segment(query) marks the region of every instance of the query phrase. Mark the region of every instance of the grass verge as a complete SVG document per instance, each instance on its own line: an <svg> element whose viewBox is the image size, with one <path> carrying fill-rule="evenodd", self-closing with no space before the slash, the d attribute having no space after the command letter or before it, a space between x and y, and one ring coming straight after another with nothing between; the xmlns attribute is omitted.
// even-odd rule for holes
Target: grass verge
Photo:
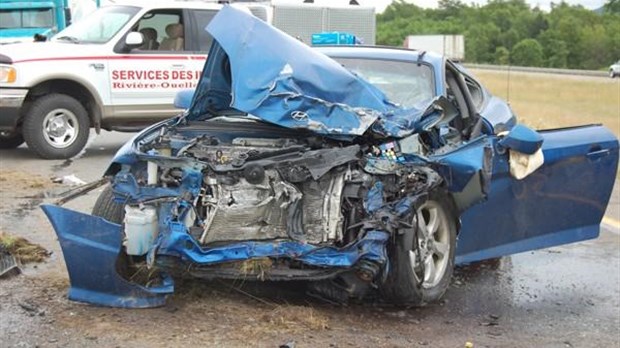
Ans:
<svg viewBox="0 0 620 348"><path fill-rule="evenodd" d="M533 73L511 72L510 77L506 71L471 70L471 72L496 96L509 101L520 122L537 129L543 129L600 123L609 128L616 136L620 138L620 79L607 78Z"/></svg>

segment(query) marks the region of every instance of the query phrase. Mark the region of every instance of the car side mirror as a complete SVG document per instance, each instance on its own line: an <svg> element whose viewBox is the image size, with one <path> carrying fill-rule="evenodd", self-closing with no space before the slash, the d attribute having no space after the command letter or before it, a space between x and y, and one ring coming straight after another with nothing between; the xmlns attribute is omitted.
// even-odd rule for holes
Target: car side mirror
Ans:
<svg viewBox="0 0 620 348"><path fill-rule="evenodd" d="M523 125L516 125L512 130L497 143L501 149L510 149L529 155L536 153L541 147L544 139L539 133Z"/></svg>
<svg viewBox="0 0 620 348"><path fill-rule="evenodd" d="M144 38L142 33L138 32L131 32L126 36L125 41L125 45L128 49L132 49L137 48L143 45L144 43Z"/></svg>
<svg viewBox="0 0 620 348"><path fill-rule="evenodd" d="M195 90L193 89L184 89L177 92L177 93L174 100L174 107L177 108L186 110L187 108L188 110L191 105Z"/></svg>

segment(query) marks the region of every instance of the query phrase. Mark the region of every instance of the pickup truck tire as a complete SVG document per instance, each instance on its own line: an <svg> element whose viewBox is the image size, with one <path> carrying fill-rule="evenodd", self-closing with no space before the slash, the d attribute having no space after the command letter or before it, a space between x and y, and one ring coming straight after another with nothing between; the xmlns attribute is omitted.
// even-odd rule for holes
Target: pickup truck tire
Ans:
<svg viewBox="0 0 620 348"><path fill-rule="evenodd" d="M17 132L5 131L0 131L0 149L12 149L17 147L21 145L24 141L24 140L21 134Z"/></svg>
<svg viewBox="0 0 620 348"><path fill-rule="evenodd" d="M119 224L123 222L125 213L123 205L118 203L114 200L114 197L111 185L107 185L97 199L94 206L92 211L92 215L96 216L101 217L111 222Z"/></svg>
<svg viewBox="0 0 620 348"><path fill-rule="evenodd" d="M417 234L414 228L407 229L404 233L395 235L395 241L388 246L388 252L390 260L389 270L385 281L380 288L383 299L394 304L410 306L420 306L437 301L441 298L449 286L453 273L456 243L456 233L457 229L454 206L446 193L442 191L436 191L430 193L427 201L420 205L412 219L412 225L417 225Z"/></svg>
<svg viewBox="0 0 620 348"><path fill-rule="evenodd" d="M78 154L85 146L88 140L90 128L90 121L86 110L77 100L70 96L62 94L49 94L34 101L26 113L23 123L23 135L29 148L42 158L47 159L68 159Z"/></svg>

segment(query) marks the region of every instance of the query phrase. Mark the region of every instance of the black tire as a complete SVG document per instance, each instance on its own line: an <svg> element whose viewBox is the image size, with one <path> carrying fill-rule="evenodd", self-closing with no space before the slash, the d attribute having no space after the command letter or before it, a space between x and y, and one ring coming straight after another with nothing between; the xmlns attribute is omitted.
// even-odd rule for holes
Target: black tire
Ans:
<svg viewBox="0 0 620 348"><path fill-rule="evenodd" d="M21 145L24 141L22 134L14 131L0 131L0 149L12 149L17 147Z"/></svg>
<svg viewBox="0 0 620 348"><path fill-rule="evenodd" d="M68 159L78 154L85 146L88 140L90 128L90 121L86 109L75 98L62 94L49 94L35 100L25 115L23 123L23 134L28 147L40 157L46 159Z"/></svg>
<svg viewBox="0 0 620 348"><path fill-rule="evenodd" d="M443 228L442 233L442 241L436 245L448 243L449 249L446 260L442 259L441 264L446 266L439 270L432 284L424 282L423 275L418 272L414 272L410 255L412 248L413 250L415 229L408 229L401 234L395 236L392 243L388 246L388 251L390 262L387 278L380 288L382 296L386 301L394 304L410 306L421 306L425 304L438 301L445 293L450 283L454 267L454 258L455 254L457 225L456 220L456 209L454 204L444 192L437 191L430 194L427 201L420 206L412 220L426 219L425 207L432 207L437 210L438 216L442 216L439 228Z"/></svg>
<svg viewBox="0 0 620 348"><path fill-rule="evenodd" d="M612 69L610 69L609 72L610 79L611 77L612 79L615 78L616 75Z"/></svg>
<svg viewBox="0 0 620 348"><path fill-rule="evenodd" d="M107 185L104 189L96 201L92 211L92 215L101 217L111 222L119 224L123 222L125 213L123 204L116 203L114 200L114 197L111 185Z"/></svg>

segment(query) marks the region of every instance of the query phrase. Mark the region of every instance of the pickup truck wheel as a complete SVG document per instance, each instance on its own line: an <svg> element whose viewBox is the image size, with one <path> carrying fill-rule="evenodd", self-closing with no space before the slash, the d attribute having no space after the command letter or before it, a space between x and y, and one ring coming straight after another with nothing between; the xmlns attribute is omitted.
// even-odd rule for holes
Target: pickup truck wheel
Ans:
<svg viewBox="0 0 620 348"><path fill-rule="evenodd" d="M41 157L47 159L67 159L76 155L83 149L87 142L89 134L90 122L85 108L75 99L69 96L61 94L50 94L35 100L26 115L23 124L23 133L28 147Z"/></svg>
<svg viewBox="0 0 620 348"><path fill-rule="evenodd" d="M114 201L114 196L111 185L107 185L102 192L96 201L92 211L92 215L101 217L111 222L119 224L123 222L125 213L123 205L118 203Z"/></svg>
<svg viewBox="0 0 620 348"><path fill-rule="evenodd" d="M17 147L21 145L24 141L23 137L22 137L21 133L8 131L0 131L0 149L12 149Z"/></svg>
<svg viewBox="0 0 620 348"><path fill-rule="evenodd" d="M435 192L430 194L428 200L418 208L411 224L417 225L417 239L415 228L408 229L402 234L397 235L393 244L389 246L390 263L387 278L381 289L382 295L388 302L405 305L418 306L439 300L443 295L449 286L453 272L456 243L456 229L455 210L453 205L445 193Z"/></svg>

